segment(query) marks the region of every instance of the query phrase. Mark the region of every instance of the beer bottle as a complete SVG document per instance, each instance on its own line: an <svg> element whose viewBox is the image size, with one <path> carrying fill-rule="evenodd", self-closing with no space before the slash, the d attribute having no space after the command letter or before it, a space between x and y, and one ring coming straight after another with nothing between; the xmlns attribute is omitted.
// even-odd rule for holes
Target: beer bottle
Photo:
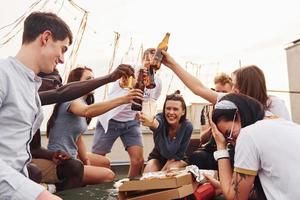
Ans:
<svg viewBox="0 0 300 200"><path fill-rule="evenodd" d="M165 37L163 39L159 44L157 48L153 59L151 63L150 68L154 68L155 70L159 70L161 65L161 63L163 56L161 52L161 50L165 50L166 51L168 47L168 43L170 35L170 33L166 33Z"/></svg>
<svg viewBox="0 0 300 200"><path fill-rule="evenodd" d="M143 78L144 76L144 70L142 67L139 71L138 77L136 83L134 87L134 89L139 89L143 91L144 93L144 89L145 87ZM135 111L141 111L142 109L142 100L140 99L135 99L132 101L134 101L131 106L131 109Z"/></svg>
<svg viewBox="0 0 300 200"><path fill-rule="evenodd" d="M151 89L155 88L156 86L155 80L154 78L155 72L153 68L153 67L150 66L148 70L147 69L147 73L148 85L147 83L146 88Z"/></svg>

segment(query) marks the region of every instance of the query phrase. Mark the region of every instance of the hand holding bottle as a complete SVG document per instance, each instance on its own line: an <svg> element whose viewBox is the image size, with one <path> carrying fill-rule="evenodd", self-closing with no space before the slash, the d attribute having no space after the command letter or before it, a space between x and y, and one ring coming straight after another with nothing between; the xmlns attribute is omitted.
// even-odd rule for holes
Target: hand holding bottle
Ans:
<svg viewBox="0 0 300 200"><path fill-rule="evenodd" d="M139 71L138 78L134 87L136 89L138 89L142 91L143 93L145 88L144 79L144 70L142 67ZM142 109L142 104L143 100L138 98L135 99L134 98L132 104L131 109L135 111L141 111Z"/></svg>
<svg viewBox="0 0 300 200"><path fill-rule="evenodd" d="M121 64L110 74L109 75L112 82L113 82L121 78L122 77L128 77L133 76L134 78L134 69L131 65L125 64Z"/></svg>
<svg viewBox="0 0 300 200"><path fill-rule="evenodd" d="M175 58L171 57L169 53L163 50L161 52L163 55L162 63L166 66L171 69L175 66L179 64L173 59Z"/></svg>
<svg viewBox="0 0 300 200"><path fill-rule="evenodd" d="M123 96L123 103L132 103L137 100L142 101L143 101L143 91L142 91L139 89L131 89L133 90L129 90L127 94Z"/></svg>

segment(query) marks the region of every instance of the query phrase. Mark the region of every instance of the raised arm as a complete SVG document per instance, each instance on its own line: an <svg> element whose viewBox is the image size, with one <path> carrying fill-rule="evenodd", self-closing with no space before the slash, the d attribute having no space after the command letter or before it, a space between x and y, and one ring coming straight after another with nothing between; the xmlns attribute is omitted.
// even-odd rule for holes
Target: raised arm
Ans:
<svg viewBox="0 0 300 200"><path fill-rule="evenodd" d="M41 101L42 105L46 105L56 103L60 103L76 99L94 90L99 87L108 83L113 82L117 80L123 76L129 76L134 75L134 71L132 67L128 65L122 64L121 63L111 74L90 80L73 82L65 85L57 89L55 89L47 91L39 92L39 94Z"/></svg>
<svg viewBox="0 0 300 200"><path fill-rule="evenodd" d="M162 63L173 71L189 89L195 94L201 97L214 104L216 103L217 99L217 93L214 91L208 88L204 85L202 83L200 80L189 73L174 60L166 51L161 51L164 56L162 62Z"/></svg>
<svg viewBox="0 0 300 200"><path fill-rule="evenodd" d="M76 100L72 102L69 108L69 111L78 116L87 117L94 117L102 114L120 105L133 102L133 99L143 99L143 94L141 90L137 89L134 89L129 91L126 95L107 101L96 103L89 105L84 104L80 99Z"/></svg>

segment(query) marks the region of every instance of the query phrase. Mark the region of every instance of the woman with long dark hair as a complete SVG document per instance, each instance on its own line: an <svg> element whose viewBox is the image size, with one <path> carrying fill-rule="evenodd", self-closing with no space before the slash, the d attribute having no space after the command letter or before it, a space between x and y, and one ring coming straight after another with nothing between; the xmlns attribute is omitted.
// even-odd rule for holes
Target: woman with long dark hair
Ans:
<svg viewBox="0 0 300 200"><path fill-rule="evenodd" d="M181 168L187 165L185 153L190 140L191 135L193 130L193 126L186 118L186 105L184 100L179 91L176 92L167 96L163 108L163 112L156 115L156 116L153 120L148 116L142 113L139 117L144 126L148 126L153 132L153 137L155 146L149 156L147 164L143 172L150 172L164 170L168 170L171 168Z"/></svg>
<svg viewBox="0 0 300 200"><path fill-rule="evenodd" d="M109 168L110 166L110 161L104 156L87 153L83 140L82 134L86 131L88 125L92 117L97 116L104 113L117 106L130 102L135 98L142 99L142 94L140 90L131 90L126 95L112 100L108 102L94 103L94 99L93 92L87 94L75 100L55 105L53 112L47 124L47 136L49 136L49 140L48 149L52 151L61 150L70 154L75 159L79 158L84 164L83 184L94 184L102 182L108 182L113 180L115 175ZM81 81L88 80L93 78L93 74L91 69L86 67L78 67L70 72L67 82Z"/></svg>
<svg viewBox="0 0 300 200"><path fill-rule="evenodd" d="M222 192L226 199L248 199L251 195L253 189L261 189L261 185L267 199L296 199L300 197L300 193L297 187L300 183L300 175L298 168L300 161L300 155L298 149L300 142L300 126L297 124L274 115L265 117L265 108L261 103L250 97L245 95L232 93L225 96L216 104L212 114L211 127L212 125L212 133L215 139L217 147L217 151L215 151L214 156L218 163L220 183L211 177L207 176L211 181L217 190L217 191ZM234 170L231 166L227 149L228 142L235 146ZM260 196L255 199L264 199ZM254 193L258 195L261 193Z"/></svg>

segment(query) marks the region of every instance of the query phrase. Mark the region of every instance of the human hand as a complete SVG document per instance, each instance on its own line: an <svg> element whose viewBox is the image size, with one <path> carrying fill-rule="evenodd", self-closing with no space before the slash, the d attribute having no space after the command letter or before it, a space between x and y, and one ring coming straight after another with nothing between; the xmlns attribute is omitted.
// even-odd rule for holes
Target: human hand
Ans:
<svg viewBox="0 0 300 200"><path fill-rule="evenodd" d="M163 55L162 64L163 64L168 67L171 68L175 65L176 65L176 62L170 55L167 51L161 50L161 51Z"/></svg>
<svg viewBox="0 0 300 200"><path fill-rule="evenodd" d="M61 198L55 195L50 193L49 191L45 190L44 190L37 196L36 200L62 200Z"/></svg>
<svg viewBox="0 0 300 200"><path fill-rule="evenodd" d="M164 166L161 170L162 171L167 171L171 169L170 165L171 166L175 161L176 163L175 159L170 159L169 161L168 159Z"/></svg>
<svg viewBox="0 0 300 200"><path fill-rule="evenodd" d="M226 147L227 143L225 138L223 134L219 131L216 125L212 120L211 115L211 114L210 112L209 119L209 123L211 127L211 131L214 138L216 142L217 148L218 150L225 149L226 149Z"/></svg>
<svg viewBox="0 0 300 200"><path fill-rule="evenodd" d="M217 196L221 194L222 193L222 189L221 186L220 181L219 181L212 176L208 174L204 173L201 174L212 184L212 185L215 189L215 195Z"/></svg>
<svg viewBox="0 0 300 200"><path fill-rule="evenodd" d="M134 78L134 70L132 66L125 64L121 64L110 74L110 78L112 82L113 82L121 78L122 77L126 77L133 76Z"/></svg>
<svg viewBox="0 0 300 200"><path fill-rule="evenodd" d="M155 118L152 118L146 115L145 113L141 112L139 113L137 113L137 117L140 122L142 122L143 125L149 127L151 127L153 125L154 119Z"/></svg>
<svg viewBox="0 0 300 200"><path fill-rule="evenodd" d="M70 155L67 153L59 150L55 152L54 153L52 157L53 162L57 164L59 164L62 160L66 160L70 158Z"/></svg>
<svg viewBox="0 0 300 200"><path fill-rule="evenodd" d="M131 89L133 90L129 90L127 94L123 96L123 103L134 103L134 101L132 100L137 99L143 100L143 91L139 89Z"/></svg>

